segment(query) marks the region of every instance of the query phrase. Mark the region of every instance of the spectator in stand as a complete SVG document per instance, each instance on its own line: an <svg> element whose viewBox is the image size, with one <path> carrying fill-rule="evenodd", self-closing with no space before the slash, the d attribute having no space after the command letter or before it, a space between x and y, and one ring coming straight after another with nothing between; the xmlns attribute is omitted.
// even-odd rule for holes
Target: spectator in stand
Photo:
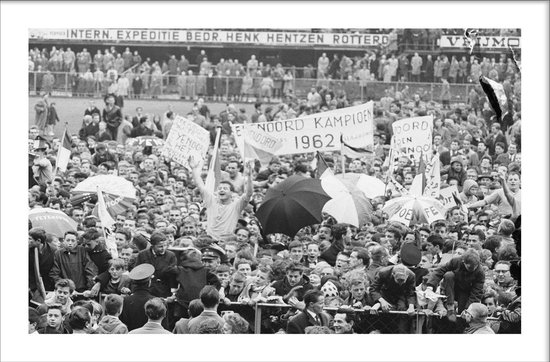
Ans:
<svg viewBox="0 0 550 362"><path fill-rule="evenodd" d="M411 69L412 81L416 82L420 82L421 78L421 71L423 63L423 61L421 57L420 57L418 53L414 53L414 55L411 59L410 66L411 64Z"/></svg>
<svg viewBox="0 0 550 362"><path fill-rule="evenodd" d="M318 60L317 73L317 78L324 78L328 72L330 61L326 54L327 53L322 53L321 58L320 56Z"/></svg>

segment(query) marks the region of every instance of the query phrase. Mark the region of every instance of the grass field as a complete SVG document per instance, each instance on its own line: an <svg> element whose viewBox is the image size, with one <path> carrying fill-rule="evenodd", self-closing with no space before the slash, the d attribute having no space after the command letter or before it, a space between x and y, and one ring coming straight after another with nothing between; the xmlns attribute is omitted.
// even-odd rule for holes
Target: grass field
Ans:
<svg viewBox="0 0 550 362"><path fill-rule="evenodd" d="M56 108L61 122L56 125L54 132L58 138L62 135L65 123L68 122L68 129L70 133L78 133L82 123L84 111L89 104L90 98L61 98L53 97L49 99L56 104ZM173 111L177 114L184 115L191 111L193 103L192 101L171 100L125 100L124 105L123 114L135 115L135 108L139 106L143 107L144 113L157 114L162 115L168 108L171 103ZM34 106L38 101L40 97L29 97L29 126L33 125L35 116ZM207 103L212 114L218 114L225 109L226 103L221 102L217 103ZM235 104L237 108L245 108L247 114L252 114L254 108L252 103L247 103L243 104ZM104 104L103 99L99 98L94 98L95 104L100 110L103 110Z"/></svg>

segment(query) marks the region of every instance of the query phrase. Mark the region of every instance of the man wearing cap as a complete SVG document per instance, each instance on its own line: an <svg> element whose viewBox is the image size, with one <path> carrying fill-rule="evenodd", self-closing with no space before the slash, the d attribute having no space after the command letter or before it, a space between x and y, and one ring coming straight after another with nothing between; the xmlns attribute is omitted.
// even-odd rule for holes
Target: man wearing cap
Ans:
<svg viewBox="0 0 550 362"><path fill-rule="evenodd" d="M120 316L120 320L127 326L129 331L142 327L146 323L148 319L145 313L144 307L147 301L155 297L149 291L151 281L151 277L155 270L152 264L143 263L133 268L129 275L130 279L132 280L131 284L132 294L124 298L122 313Z"/></svg>
<svg viewBox="0 0 550 362"><path fill-rule="evenodd" d="M488 309L483 303L471 303L468 309L463 311L461 316L470 326L463 332L466 334L495 334L491 327L487 324Z"/></svg>
<svg viewBox="0 0 550 362"><path fill-rule="evenodd" d="M245 168L245 174L246 180L245 193L237 199L233 200L232 195L232 184L225 181L220 182L217 191L217 197L206 188L201 176L201 161L195 160L192 155L189 160L189 164L193 171L193 178L201 194L206 205L207 223L207 234L218 240L222 240L232 236L238 220L242 211L247 205L253 192L253 188L251 175L252 163L246 163Z"/></svg>
<svg viewBox="0 0 550 362"><path fill-rule="evenodd" d="M162 233L156 232L152 234L150 239L151 247L138 253L136 260L136 266L145 263L153 265L154 269L154 277L152 281L150 290L152 295L159 297L167 297L171 295L170 287L174 281L169 272L169 268L175 266L178 260L172 251L167 250L167 237Z"/></svg>
<svg viewBox="0 0 550 362"><path fill-rule="evenodd" d="M201 249L202 257L202 262L206 269L207 269L213 273L221 263L222 259L225 255L225 252L216 244L212 244L207 247Z"/></svg>

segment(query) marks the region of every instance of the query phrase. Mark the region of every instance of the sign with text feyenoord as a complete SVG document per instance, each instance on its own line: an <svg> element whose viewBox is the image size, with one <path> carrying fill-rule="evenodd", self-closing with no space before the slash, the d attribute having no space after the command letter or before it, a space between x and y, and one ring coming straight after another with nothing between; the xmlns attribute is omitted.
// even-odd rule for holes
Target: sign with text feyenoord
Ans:
<svg viewBox="0 0 550 362"><path fill-rule="evenodd" d="M395 146L399 153L417 161L419 161L422 154L426 155L430 154L432 147L433 116L424 116L422 117L418 117L403 119L394 122L392 126L395 139Z"/></svg>
<svg viewBox="0 0 550 362"><path fill-rule="evenodd" d="M356 106L344 108L287 120L260 123L238 124L232 124L237 146L244 158L245 127L255 127L279 139L281 144L274 154L279 155L306 153L320 151L341 151L340 133L342 134L345 142L352 146L362 148L372 146L373 142L373 101Z"/></svg>

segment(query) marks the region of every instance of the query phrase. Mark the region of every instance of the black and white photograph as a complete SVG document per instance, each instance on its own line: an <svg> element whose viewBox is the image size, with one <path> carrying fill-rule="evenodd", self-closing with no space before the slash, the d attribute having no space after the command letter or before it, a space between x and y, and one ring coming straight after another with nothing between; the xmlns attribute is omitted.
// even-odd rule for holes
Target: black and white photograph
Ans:
<svg viewBox="0 0 550 362"><path fill-rule="evenodd" d="M547 42L533 55L532 42L548 40L548 19L538 28L514 17L491 20L494 4L455 3L445 13L477 11L475 21L398 22L392 19L392 11L415 3L320 4L319 21L289 21L316 3L277 3L279 15L292 11L287 22L240 22L238 17L254 12L263 17L274 11L274 4L166 3L158 6L139 2L125 17L142 17L144 21L76 21L57 17L77 4L56 5L50 20L26 21L10 55L20 64L8 80L6 26L2 26L2 109L2 121L2 230L17 225L17 232L2 232L2 294L9 293L19 304L17 313L9 313L2 297L2 315L10 314L8 330L2 322L2 347L6 346L6 332L17 325L19 345L43 345L43 352L23 359L66 360L53 351L73 337L40 335L84 334L72 360L127 359L108 351L117 344L131 352L134 361L156 356L141 352L140 344L166 346L161 358L241 360L261 359L344 360L453 360L458 359L521 360L520 345L531 334L533 361L548 356L539 338L548 331L548 241L547 237L548 103ZM232 14L232 21L178 21L169 14L172 6L182 13L192 8ZM133 4L88 3L82 10L123 11ZM2 3L2 8L18 14L33 6ZM509 353L480 351L468 356L465 342L472 349L515 349ZM299 358L293 351L313 342L311 353ZM371 22L350 13L375 8L366 18L382 17ZM239 356L249 343L263 355ZM395 338L408 344L409 353L391 347ZM439 356L416 348L438 344ZM181 342L190 355L170 355ZM18 289L6 290L5 280L15 278ZM239 334L241 342L229 336L205 336L201 334ZM357 345L343 355L337 354L346 344ZM124 341L104 334L129 334ZM416 2L419 12L432 5ZM341 13L350 14L351 22L342 21ZM9 360L24 358L10 351ZM540 70L529 66L536 57ZM286 336L298 334L349 336ZM180 337L142 335L185 334Z"/></svg>

